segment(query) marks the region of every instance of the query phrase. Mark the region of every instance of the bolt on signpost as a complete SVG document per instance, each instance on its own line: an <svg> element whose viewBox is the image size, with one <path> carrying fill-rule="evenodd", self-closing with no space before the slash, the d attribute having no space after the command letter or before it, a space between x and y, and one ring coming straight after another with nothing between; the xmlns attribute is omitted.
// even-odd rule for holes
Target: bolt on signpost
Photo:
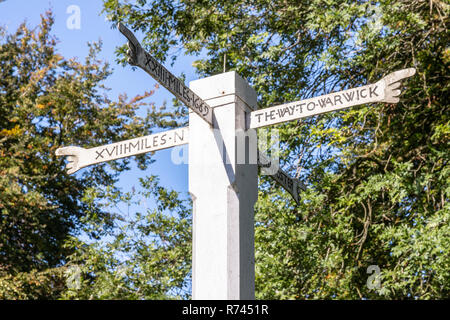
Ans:
<svg viewBox="0 0 450 320"><path fill-rule="evenodd" d="M233 71L190 82L189 88L144 50L131 31L119 22L118 29L128 40L129 63L140 67L172 93L189 108L189 127L180 128L88 149L72 146L56 149L56 156L68 156L67 168L69 175L89 165L186 144L189 144L189 191L193 199L193 253L192 290L193 299L254 299L254 205L257 199L257 186L258 166L267 173L299 202L299 189L306 190L305 184L291 177L277 166L272 170L277 160L268 158L261 150L257 150L256 129L263 127L363 104L379 102L398 103L400 92L401 80L415 74L415 68L399 70L388 75L375 83L313 98L257 110L257 94L244 79ZM243 136L243 143L239 143L238 136ZM247 136L250 143L244 142Z"/></svg>

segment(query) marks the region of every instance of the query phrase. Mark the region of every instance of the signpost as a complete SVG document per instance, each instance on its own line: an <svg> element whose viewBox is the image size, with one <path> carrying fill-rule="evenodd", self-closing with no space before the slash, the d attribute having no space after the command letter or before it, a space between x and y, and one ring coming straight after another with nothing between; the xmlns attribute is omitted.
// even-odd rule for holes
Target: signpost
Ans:
<svg viewBox="0 0 450 320"><path fill-rule="evenodd" d="M193 299L254 299L254 228L253 207L257 197L257 166L271 167L271 161L262 152L258 152L258 164L242 163L236 159L250 158L250 148L256 148L254 140L240 147L236 140L237 133L310 116L363 104L379 102L399 103L401 80L415 74L414 68L400 70L390 74L373 84L259 110L255 110L257 93L236 72L229 72L194 81L187 87L143 49L131 31L119 23L119 30L128 40L130 64L140 67L171 92L189 108L189 128L186 127L88 149L73 146L56 149L56 156L68 156L67 168L69 175L89 165L189 143L189 188L193 201L193 258L192 283ZM271 177L293 196L295 202L299 202L299 189L306 190L305 185L278 168Z"/></svg>

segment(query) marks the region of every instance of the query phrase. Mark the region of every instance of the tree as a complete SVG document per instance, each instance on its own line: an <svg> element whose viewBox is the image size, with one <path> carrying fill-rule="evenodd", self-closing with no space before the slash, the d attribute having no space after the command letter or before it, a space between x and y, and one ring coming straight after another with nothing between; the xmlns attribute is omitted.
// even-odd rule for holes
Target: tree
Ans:
<svg viewBox="0 0 450 320"><path fill-rule="evenodd" d="M111 101L105 94L107 89L102 82L112 73L107 63L103 63L96 58L101 46L97 43L90 44L90 52L84 63L64 58L55 51L56 40L50 34L53 18L49 11L41 18L40 26L31 30L23 23L14 34L8 35L2 29L0 46L0 297L9 299L20 298L57 298L65 288L65 264L69 255L73 253L74 248L65 245L69 238L83 233L95 239L100 237L113 226L114 216L99 205L101 198L88 197L95 190L101 190L108 186L113 186L120 172L128 168L129 159L93 167L76 176L68 176L64 166L65 160L55 156L55 151L59 146L75 145L90 147L147 134L154 123L150 116L142 119L134 114L139 107L146 105L144 101L152 92L128 100L127 95L122 95L117 102ZM151 161L150 154L137 157L140 167L145 168ZM87 222L96 224L98 228L82 229ZM165 112L154 111L153 115L158 114L164 120Z"/></svg>
<svg viewBox="0 0 450 320"><path fill-rule="evenodd" d="M194 64L201 76L223 72L223 65L245 77L258 93L261 107L296 100L372 82L393 71L407 67L416 67L417 75L408 82L400 103L363 106L279 125L284 168L304 180L309 188L302 195L302 203L296 207L285 193L262 177L259 198L256 208L256 285L258 298L370 298L421 299L450 297L450 233L448 141L450 130L448 100L448 70L450 61L448 23L449 5L442 1L357 1L337 0L285 1L243 0L225 1L136 1L104 0L104 10L115 24L120 21L144 35L143 46L161 61L175 58L179 51L170 51L181 46L187 54L204 55ZM125 47L117 51L123 62ZM381 274L370 274L371 270L380 270Z"/></svg>
<svg viewBox="0 0 450 320"><path fill-rule="evenodd" d="M191 251L191 199L181 199L180 193L161 187L156 176L140 178L140 188L124 194L118 191L108 190L104 196L105 204L109 212L116 212L116 227L108 233L109 237L105 237L99 241L87 243L74 236L67 245L72 248L77 248L69 258L67 268L68 289L62 296L66 299L130 299L137 300L160 299L187 299L190 293ZM87 224L86 227L97 228L96 224ZM154 207L148 204L155 203Z"/></svg>

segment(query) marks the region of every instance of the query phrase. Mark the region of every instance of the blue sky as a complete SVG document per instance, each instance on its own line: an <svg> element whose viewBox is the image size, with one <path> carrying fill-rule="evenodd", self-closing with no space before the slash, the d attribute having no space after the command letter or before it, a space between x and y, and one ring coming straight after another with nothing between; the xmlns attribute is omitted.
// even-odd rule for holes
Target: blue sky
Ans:
<svg viewBox="0 0 450 320"><path fill-rule="evenodd" d="M13 33L22 22L26 20L28 27L36 27L40 21L40 15L50 8L56 20L51 33L60 41L57 46L58 52L67 58L77 57L82 62L88 53L87 42L93 42L101 39L103 43L102 51L99 56L102 60L109 62L114 71L105 84L112 89L107 95L115 101L120 93L126 93L129 98L155 88L156 81L141 69L133 71L130 66L123 67L115 63L115 47L126 43L125 37L116 29L111 29L112 23L106 20L106 14L101 14L102 6L102 1L72 0L7 0L0 3L0 25L7 28L8 33ZM138 187L138 178L144 176L153 174L158 175L163 186L171 188L184 193L188 191L188 169L186 164L174 165L171 160L171 149L157 151L154 157L157 161L145 171L140 170L133 165L132 170L122 173L118 186L122 187L124 191L129 191L134 186ZM198 58L182 56L177 59L174 66L166 65L168 69L176 75L185 74L187 83L198 78L192 65L193 61ZM156 106L161 106L166 100L167 106L171 106L173 95L161 86L152 97L148 98L148 102L154 102ZM80 9L80 28L69 28L67 22L71 23L74 12L68 9L75 5ZM136 34L139 41L143 38Z"/></svg>

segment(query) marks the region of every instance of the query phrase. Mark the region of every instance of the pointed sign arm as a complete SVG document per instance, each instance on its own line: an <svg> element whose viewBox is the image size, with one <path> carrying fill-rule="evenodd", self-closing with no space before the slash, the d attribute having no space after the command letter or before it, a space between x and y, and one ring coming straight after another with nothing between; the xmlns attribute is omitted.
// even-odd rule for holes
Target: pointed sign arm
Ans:
<svg viewBox="0 0 450 320"><path fill-rule="evenodd" d="M73 146L58 148L55 153L58 156L67 156L68 163L66 164L67 173L72 174L83 168L91 165L149 152L160 150L189 143L189 127L184 127L150 135L87 149L81 147ZM299 199L298 188L306 190L305 185L298 179L292 178L277 166L275 172L265 168L272 167L273 160L266 157L260 150L258 153L258 163L274 181L281 185L285 190L291 194L296 203L299 203Z"/></svg>
<svg viewBox="0 0 450 320"><path fill-rule="evenodd" d="M213 125L213 109L196 94L174 75L170 72L152 56L142 48L139 42L131 31L120 22L118 25L119 30L128 40L128 62L132 65L140 67L150 75L164 87L172 93L189 108L196 113L211 126Z"/></svg>
<svg viewBox="0 0 450 320"><path fill-rule="evenodd" d="M250 113L248 128L258 128L270 125L298 119L363 104L376 102L399 103L401 91L401 80L413 76L416 71L414 68L407 68L389 74L376 83L324 95L304 100L298 101L254 111Z"/></svg>
<svg viewBox="0 0 450 320"><path fill-rule="evenodd" d="M168 148L188 143L188 127L184 127L150 135L101 146L87 149L81 147L73 146L63 147L56 150L55 154L58 156L67 156L68 163L66 164L67 173L70 174L74 173L82 168L95 164L149 152Z"/></svg>
<svg viewBox="0 0 450 320"><path fill-rule="evenodd" d="M293 198L298 205L299 201L299 188L305 191L306 187L303 182L298 179L291 177L278 166L276 168L276 172L272 172L272 170L265 168L272 167L272 159L270 159L260 151L258 151L258 164L264 171L265 169L267 174L274 180L279 184L289 193L290 193Z"/></svg>

